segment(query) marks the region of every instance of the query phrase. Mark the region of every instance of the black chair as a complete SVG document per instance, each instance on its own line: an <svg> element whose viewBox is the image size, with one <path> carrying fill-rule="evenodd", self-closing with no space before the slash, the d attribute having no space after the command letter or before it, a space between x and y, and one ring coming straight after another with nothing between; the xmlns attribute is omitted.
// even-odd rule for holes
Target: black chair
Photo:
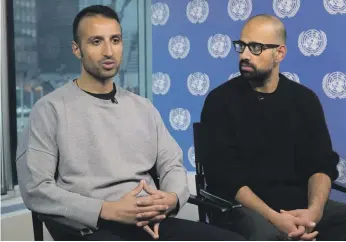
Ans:
<svg viewBox="0 0 346 242"><path fill-rule="evenodd" d="M332 183L332 189L345 193L346 193L346 184L342 185L341 184L340 182L336 181Z"/></svg>
<svg viewBox="0 0 346 242"><path fill-rule="evenodd" d="M228 219L228 214L234 209L243 207L238 202L234 200L230 201L215 195L208 190L207 182L206 181L204 168L208 158L209 157L208 152L209 151L208 136L205 129L201 123L193 123L193 133L194 141L195 155L196 173L195 178L197 197L203 200L211 201L218 206L213 208L203 206L202 204L198 206L199 218L201 222L203 222L220 227L227 228L230 221Z"/></svg>
<svg viewBox="0 0 346 242"><path fill-rule="evenodd" d="M46 224L47 227L51 226L54 227L55 234L49 231L54 240L83 240L83 236L91 234L95 231L82 224L77 221L72 220L65 217L52 215L42 214L32 211L32 217L34 236L35 241L43 241L43 224ZM207 223L206 214L212 213L211 211L224 213L223 212L229 211L235 207L232 203L229 202L210 194L202 189L200 185L204 183L204 177L202 171L201 165L196 174L196 183L197 195L190 195L187 203L193 204L198 206L200 222ZM148 171L153 178L157 187L159 187L159 178L154 168Z"/></svg>

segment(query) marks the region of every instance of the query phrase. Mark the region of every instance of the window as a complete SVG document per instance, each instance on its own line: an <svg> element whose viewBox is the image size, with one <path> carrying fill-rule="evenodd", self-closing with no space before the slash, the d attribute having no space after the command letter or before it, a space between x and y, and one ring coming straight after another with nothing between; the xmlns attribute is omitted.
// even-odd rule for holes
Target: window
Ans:
<svg viewBox="0 0 346 242"><path fill-rule="evenodd" d="M18 137L27 123L29 115L34 104L38 99L69 81L79 76L80 72L80 63L73 55L71 49L73 19L80 10L90 5L95 4L107 5L115 9L119 16L122 26L124 43L123 62L119 71L114 80L118 85L134 93L151 98L147 80L151 75L151 33L151 23L148 19L151 1L135 0L34 0L16 0L12 2L11 24L8 24L8 31L13 31L13 39L14 53L8 53L13 55L14 66L13 71L15 95L12 99L16 104L16 127L12 131L12 135ZM13 182L17 184L15 165L12 164ZM15 158L15 149L11 148L12 162ZM16 139L11 142L11 146L16 146Z"/></svg>

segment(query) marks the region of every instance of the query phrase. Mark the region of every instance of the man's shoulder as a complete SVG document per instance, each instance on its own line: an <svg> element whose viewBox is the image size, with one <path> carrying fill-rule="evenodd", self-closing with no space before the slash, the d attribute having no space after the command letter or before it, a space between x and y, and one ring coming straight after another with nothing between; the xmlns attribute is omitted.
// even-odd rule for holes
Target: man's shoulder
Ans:
<svg viewBox="0 0 346 242"><path fill-rule="evenodd" d="M290 85L292 89L292 91L296 97L297 98L301 101L303 102L306 100L318 99L317 94L310 88L302 84L288 79Z"/></svg>
<svg viewBox="0 0 346 242"><path fill-rule="evenodd" d="M290 89L289 93L293 99L293 102L297 110L301 110L299 111L304 114L310 113L312 109L318 108L318 110L321 106L321 103L319 98L317 94L310 88L309 87L297 82L291 80L287 78L286 82L289 84Z"/></svg>
<svg viewBox="0 0 346 242"><path fill-rule="evenodd" d="M37 112L43 111L47 111L47 109L55 109L55 107L60 105L63 104L63 100L69 95L70 89L72 84L69 82L45 95L38 100L36 102L33 106L32 111Z"/></svg>
<svg viewBox="0 0 346 242"><path fill-rule="evenodd" d="M133 104L134 106L139 108L142 110L148 111L148 109L152 109L154 107L152 103L148 98L144 97L132 92L125 89L121 87L117 86L117 91L119 92L120 98L124 100L128 103L129 102ZM122 100L118 100L119 102Z"/></svg>

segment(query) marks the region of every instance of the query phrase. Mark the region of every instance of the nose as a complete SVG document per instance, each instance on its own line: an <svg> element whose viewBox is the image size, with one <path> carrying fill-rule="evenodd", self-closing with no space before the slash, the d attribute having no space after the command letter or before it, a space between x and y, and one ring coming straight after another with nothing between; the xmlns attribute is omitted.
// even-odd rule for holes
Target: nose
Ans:
<svg viewBox="0 0 346 242"><path fill-rule="evenodd" d="M113 55L112 44L108 42L105 42L104 45L103 51L103 55L107 57L111 57Z"/></svg>

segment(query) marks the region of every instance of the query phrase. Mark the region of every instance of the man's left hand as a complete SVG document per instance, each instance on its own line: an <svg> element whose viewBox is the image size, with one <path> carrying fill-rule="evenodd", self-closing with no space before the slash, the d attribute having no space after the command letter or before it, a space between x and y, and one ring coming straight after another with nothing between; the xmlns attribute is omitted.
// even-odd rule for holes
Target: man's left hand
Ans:
<svg viewBox="0 0 346 242"><path fill-rule="evenodd" d="M298 218L303 218L313 222L316 224L320 221L323 215L323 211L321 209L317 209L310 208L306 209L299 209L287 211L283 210L280 210L281 213L287 213ZM313 232L313 228L306 228L306 231L300 239L305 240L310 240L317 236L318 232L317 231ZM295 235L290 235L293 236Z"/></svg>
<svg viewBox="0 0 346 242"><path fill-rule="evenodd" d="M148 207L158 205L162 205L166 206L166 210L160 213L154 212L156 211L150 212L145 212L137 214L137 219L143 221L138 222L136 226L141 227L147 232L155 239L159 239L159 225L162 220L165 219L167 214L177 208L176 207L178 202L178 196L174 193L170 193L158 190L151 187L145 183L143 189L150 195L143 197L137 202L137 206L142 207ZM154 225L153 229L149 228L149 223L153 223Z"/></svg>
<svg viewBox="0 0 346 242"><path fill-rule="evenodd" d="M156 215L155 213L149 212L139 213L136 217L140 220L145 220L141 221L136 225L141 226L148 224L149 220L151 221L155 221L164 219L166 216L168 214L176 208L178 202L178 198L176 194L175 193L171 193L158 190L151 187L147 184L145 183L143 188L149 195L148 197L144 197L137 202L137 206L142 207L148 207L158 205L162 205L166 206L166 210L161 213ZM154 197L157 199L150 199L150 197ZM145 221L147 219L148 217L148 221Z"/></svg>

